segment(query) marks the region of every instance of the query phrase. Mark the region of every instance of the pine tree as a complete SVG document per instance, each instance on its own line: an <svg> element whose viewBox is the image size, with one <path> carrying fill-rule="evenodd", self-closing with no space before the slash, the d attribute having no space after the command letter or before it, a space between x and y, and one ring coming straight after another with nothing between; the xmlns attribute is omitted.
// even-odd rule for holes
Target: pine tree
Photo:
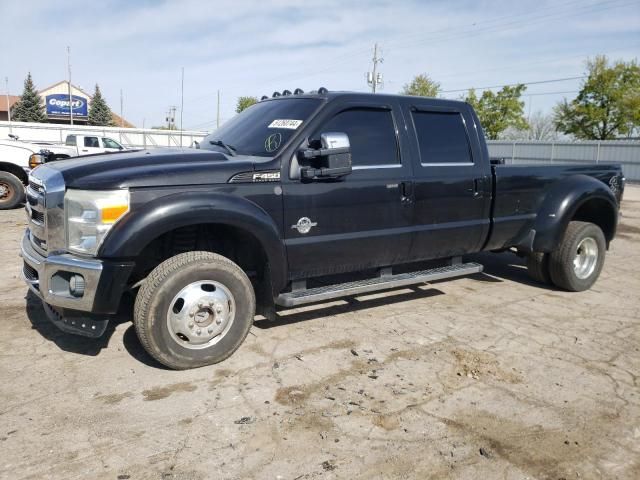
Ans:
<svg viewBox="0 0 640 480"><path fill-rule="evenodd" d="M99 86L96 83L94 94L91 103L88 116L88 125L105 126L114 126L114 123L111 111L101 93Z"/></svg>
<svg viewBox="0 0 640 480"><path fill-rule="evenodd" d="M20 99L14 107L12 113L12 120L24 122L33 122L46 123L47 121L44 104L41 98L35 88L30 72L29 72L24 84L24 90Z"/></svg>

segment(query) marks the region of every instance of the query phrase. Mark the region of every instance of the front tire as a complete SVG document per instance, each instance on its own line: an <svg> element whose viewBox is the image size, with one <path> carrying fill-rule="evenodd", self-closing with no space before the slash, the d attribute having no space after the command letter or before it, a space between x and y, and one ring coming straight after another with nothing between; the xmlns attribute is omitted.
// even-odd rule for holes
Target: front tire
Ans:
<svg viewBox="0 0 640 480"><path fill-rule="evenodd" d="M0 210L11 209L16 207L24 200L25 194L25 190L23 185L19 178L9 172L0 171Z"/></svg>
<svg viewBox="0 0 640 480"><path fill-rule="evenodd" d="M604 263L606 248L606 242L603 232L597 225L587 222L571 221L567 228L560 244L551 254L549 263L551 279L556 286L569 291L577 292L589 289L598 279Z"/></svg>
<svg viewBox="0 0 640 480"><path fill-rule="evenodd" d="M151 356L167 367L180 370L199 367L220 362L229 357L243 342L252 324L255 313L255 294L249 279L240 267L225 257L210 252L196 251L177 255L161 263L150 273L137 295L134 310L134 326L142 345Z"/></svg>

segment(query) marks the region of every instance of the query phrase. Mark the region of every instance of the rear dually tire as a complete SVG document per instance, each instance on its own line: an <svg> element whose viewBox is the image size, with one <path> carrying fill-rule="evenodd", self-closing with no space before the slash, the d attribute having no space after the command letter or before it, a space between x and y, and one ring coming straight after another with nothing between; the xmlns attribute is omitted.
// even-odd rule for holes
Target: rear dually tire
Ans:
<svg viewBox="0 0 640 480"><path fill-rule="evenodd" d="M603 267L606 250L606 241L602 230L595 224L586 222L572 221L568 226L558 247L551 253L549 263L551 280L556 286L569 291L577 292L589 289L597 280Z"/></svg>

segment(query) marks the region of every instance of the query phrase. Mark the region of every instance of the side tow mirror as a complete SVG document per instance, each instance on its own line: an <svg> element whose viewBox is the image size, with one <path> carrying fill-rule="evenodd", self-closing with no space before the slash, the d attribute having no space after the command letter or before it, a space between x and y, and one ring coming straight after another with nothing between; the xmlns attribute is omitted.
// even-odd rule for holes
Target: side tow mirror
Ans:
<svg viewBox="0 0 640 480"><path fill-rule="evenodd" d="M350 174L352 171L352 163L350 145L349 139L347 133L333 132L321 133L321 149L308 149L302 150L298 153L300 160L306 163L312 163L314 166L306 166L301 169L301 179L306 180L337 178Z"/></svg>

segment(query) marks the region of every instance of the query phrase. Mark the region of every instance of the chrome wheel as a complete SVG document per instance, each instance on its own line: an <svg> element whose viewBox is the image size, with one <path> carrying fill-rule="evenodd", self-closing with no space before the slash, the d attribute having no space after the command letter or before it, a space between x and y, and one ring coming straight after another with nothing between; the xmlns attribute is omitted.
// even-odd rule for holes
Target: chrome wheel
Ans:
<svg viewBox="0 0 640 480"><path fill-rule="evenodd" d="M598 245L595 239L590 237L586 237L578 244L573 262L573 266L576 277L582 280L590 277L593 273L597 265L599 252L598 251Z"/></svg>
<svg viewBox="0 0 640 480"><path fill-rule="evenodd" d="M236 306L234 297L228 288L216 281L198 281L190 284L183 288L171 301L167 313L167 324L170 335L180 345L189 349L203 349L217 343L226 335L234 321Z"/></svg>

